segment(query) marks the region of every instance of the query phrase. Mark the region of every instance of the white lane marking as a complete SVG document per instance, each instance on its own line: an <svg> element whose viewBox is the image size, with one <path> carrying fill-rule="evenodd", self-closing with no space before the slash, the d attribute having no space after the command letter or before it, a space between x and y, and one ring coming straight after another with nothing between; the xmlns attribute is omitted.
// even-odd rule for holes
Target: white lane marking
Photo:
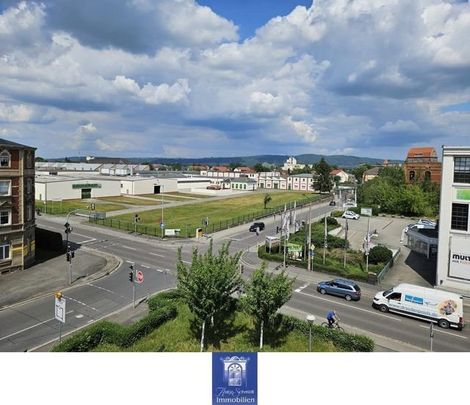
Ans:
<svg viewBox="0 0 470 405"><path fill-rule="evenodd" d="M121 247L127 249L136 251L134 250L136 250L138 249L124 245L121 245Z"/></svg>
<svg viewBox="0 0 470 405"><path fill-rule="evenodd" d="M92 239L88 239L83 241L78 242L78 243L83 244L89 243L93 242L97 240L96 238L90 238Z"/></svg>
<svg viewBox="0 0 470 405"><path fill-rule="evenodd" d="M142 264L141 267L149 269L152 267Z"/></svg>
<svg viewBox="0 0 470 405"><path fill-rule="evenodd" d="M29 327L23 329L19 331L15 332L11 334L0 338L0 341L7 339L13 336L21 333L34 328L41 325L46 323L52 320L55 320L55 317L44 321L40 322ZM72 309L71 311L67 311L66 314L69 314L74 312Z"/></svg>
<svg viewBox="0 0 470 405"><path fill-rule="evenodd" d="M160 257L166 257L164 255L158 254L157 253L149 252L149 254Z"/></svg>
<svg viewBox="0 0 470 405"><path fill-rule="evenodd" d="M325 301L352 309L369 313L379 316L385 317L392 320L399 322L402 322L402 320L377 312L353 306L339 302L315 295L310 294L303 292L299 292L297 293L301 294Z"/></svg>
<svg viewBox="0 0 470 405"><path fill-rule="evenodd" d="M78 314L74 316L76 317L74 318L80 319L84 317L84 315L82 314Z"/></svg>
<svg viewBox="0 0 470 405"><path fill-rule="evenodd" d="M299 293L300 292L304 289L310 285L308 283L304 285L296 289L295 288L295 292Z"/></svg>
<svg viewBox="0 0 470 405"><path fill-rule="evenodd" d="M445 331L435 328L433 330L438 332L450 335L463 339L467 339L467 337L456 334L449 332ZM419 325L420 327L425 328L429 330L430 327L428 326L423 325Z"/></svg>
<svg viewBox="0 0 470 405"><path fill-rule="evenodd" d="M92 237L90 235L86 235L74 232L72 232L71 235L75 235L83 237L88 238L88 239Z"/></svg>
<svg viewBox="0 0 470 405"><path fill-rule="evenodd" d="M101 312L100 311L93 307L85 303L75 299L68 296L62 296L67 299L75 302L83 306L90 308L95 311L97 312ZM95 286L95 287L100 288L100 287Z"/></svg>
<svg viewBox="0 0 470 405"><path fill-rule="evenodd" d="M122 298L127 299L127 298L111 290L95 285L91 283L87 283L88 286L91 286L96 288L107 292L118 296ZM84 305L86 305L85 303Z"/></svg>

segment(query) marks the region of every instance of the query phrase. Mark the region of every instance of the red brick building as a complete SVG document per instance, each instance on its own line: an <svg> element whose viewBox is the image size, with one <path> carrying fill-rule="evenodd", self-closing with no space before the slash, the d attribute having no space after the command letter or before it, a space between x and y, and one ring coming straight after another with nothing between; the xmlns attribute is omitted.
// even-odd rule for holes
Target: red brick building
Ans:
<svg viewBox="0 0 470 405"><path fill-rule="evenodd" d="M35 256L35 193L34 189L35 171L35 148L0 139L0 272L4 272L26 268L33 264Z"/></svg>
<svg viewBox="0 0 470 405"><path fill-rule="evenodd" d="M407 183L422 182L425 178L429 178L432 183L436 184L440 184L441 180L441 175L442 165L438 160L437 154L434 148L430 147L418 147L416 148L411 148L408 152L406 160L403 166L405 175L405 179Z"/></svg>

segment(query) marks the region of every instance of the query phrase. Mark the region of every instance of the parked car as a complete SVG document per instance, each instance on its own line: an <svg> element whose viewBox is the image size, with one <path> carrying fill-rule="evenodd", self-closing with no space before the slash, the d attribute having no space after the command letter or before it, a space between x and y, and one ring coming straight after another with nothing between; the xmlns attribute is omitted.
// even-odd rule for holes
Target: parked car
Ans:
<svg viewBox="0 0 470 405"><path fill-rule="evenodd" d="M356 220L360 218L360 215L355 213L351 211L346 211L342 214L342 218L348 219L352 219Z"/></svg>
<svg viewBox="0 0 470 405"><path fill-rule="evenodd" d="M359 300L361 296L361 290L359 286L353 281L345 279L333 279L335 280L320 282L317 286L317 291L323 294L329 294L339 296L344 298L348 301L353 300Z"/></svg>
<svg viewBox="0 0 470 405"><path fill-rule="evenodd" d="M420 219L417 221L417 225L423 225L425 229L434 229L437 225L438 224L434 221L427 219Z"/></svg>
<svg viewBox="0 0 470 405"><path fill-rule="evenodd" d="M264 230L265 226L264 222L256 222L252 224L249 229L250 232L256 232L257 228L260 231Z"/></svg>
<svg viewBox="0 0 470 405"><path fill-rule="evenodd" d="M331 202L330 200L329 206L336 206L336 203L333 199Z"/></svg>

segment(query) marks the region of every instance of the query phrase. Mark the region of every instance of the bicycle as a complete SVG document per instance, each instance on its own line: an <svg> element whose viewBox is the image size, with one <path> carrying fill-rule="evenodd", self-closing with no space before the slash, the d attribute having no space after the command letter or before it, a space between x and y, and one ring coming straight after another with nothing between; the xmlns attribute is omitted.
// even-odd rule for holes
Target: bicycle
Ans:
<svg viewBox="0 0 470 405"><path fill-rule="evenodd" d="M339 325L339 321L337 321L331 325L327 322L324 322L320 325L323 327L329 328L331 329L335 329L341 332L345 332L345 330Z"/></svg>

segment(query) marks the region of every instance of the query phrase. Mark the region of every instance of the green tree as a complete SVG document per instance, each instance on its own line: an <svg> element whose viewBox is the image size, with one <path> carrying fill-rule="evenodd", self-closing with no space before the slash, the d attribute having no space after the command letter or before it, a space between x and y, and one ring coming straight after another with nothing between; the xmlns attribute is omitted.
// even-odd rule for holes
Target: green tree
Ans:
<svg viewBox="0 0 470 405"><path fill-rule="evenodd" d="M213 254L212 240L206 253L200 254L197 249L193 249L192 262L188 267L182 260L181 248L179 248L177 258L177 285L182 294L191 311L201 325L201 332L200 345L203 352L205 332L207 320L211 320L211 325L214 326L214 317L218 314L226 310L230 303L230 296L240 289L242 282L239 270L239 263L241 252L234 255L229 255L229 244L224 244L220 249L217 255Z"/></svg>
<svg viewBox="0 0 470 405"><path fill-rule="evenodd" d="M267 192L264 196L264 200L263 201L264 205L264 209L266 209L268 204L272 201L272 198L270 194L268 193Z"/></svg>
<svg viewBox="0 0 470 405"><path fill-rule="evenodd" d="M235 168L242 166L242 164L238 162L231 162L233 163L229 163L229 167L232 172Z"/></svg>
<svg viewBox="0 0 470 405"><path fill-rule="evenodd" d="M274 317L276 313L290 298L292 294L292 287L294 280L289 279L284 272L274 275L266 272L264 263L261 268L257 269L253 274L246 290L246 296L245 301L248 311L255 319L260 332L260 349L263 349L263 342L264 326L268 327L271 321Z"/></svg>
<svg viewBox="0 0 470 405"><path fill-rule="evenodd" d="M315 166L315 171L318 177L315 183L315 189L319 190L321 194L324 192L329 193L333 187L333 183L330 175L331 169L330 165L322 158Z"/></svg>
<svg viewBox="0 0 470 405"><path fill-rule="evenodd" d="M264 164L258 163L256 164L255 164L253 168L257 173L266 171L266 168L262 165Z"/></svg>

